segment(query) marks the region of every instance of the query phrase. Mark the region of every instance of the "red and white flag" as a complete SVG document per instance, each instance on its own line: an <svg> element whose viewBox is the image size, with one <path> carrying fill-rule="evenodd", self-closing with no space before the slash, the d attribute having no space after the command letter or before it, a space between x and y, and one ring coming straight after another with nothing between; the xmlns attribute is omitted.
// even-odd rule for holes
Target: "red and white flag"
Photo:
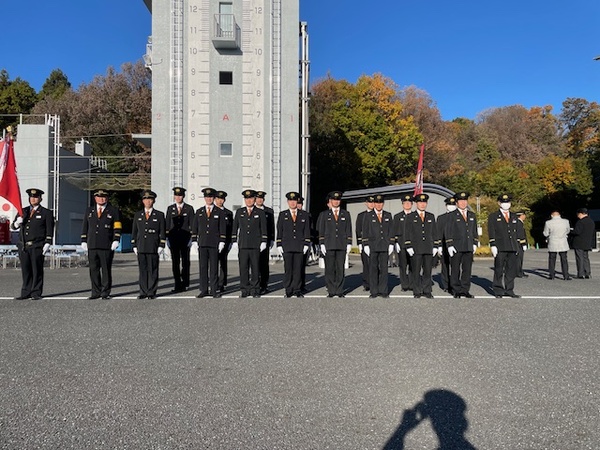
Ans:
<svg viewBox="0 0 600 450"><path fill-rule="evenodd" d="M419 194L423 193L423 165L424 147L423 143L420 148L420 153L417 170L414 193L415 196Z"/></svg>
<svg viewBox="0 0 600 450"><path fill-rule="evenodd" d="M23 215L20 190L17 175L16 164L14 154L14 142L10 133L8 133L0 142L0 197L2 197L12 204L18 211L19 215Z"/></svg>

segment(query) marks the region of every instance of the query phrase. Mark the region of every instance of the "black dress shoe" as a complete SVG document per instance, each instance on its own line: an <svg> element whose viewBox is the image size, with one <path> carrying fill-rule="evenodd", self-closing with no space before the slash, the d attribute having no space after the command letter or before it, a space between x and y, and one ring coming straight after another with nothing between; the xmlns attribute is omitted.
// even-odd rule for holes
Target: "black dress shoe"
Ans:
<svg viewBox="0 0 600 450"><path fill-rule="evenodd" d="M254 298L259 298L261 297L260 293L256 293L251 296Z"/></svg>
<svg viewBox="0 0 600 450"><path fill-rule="evenodd" d="M461 298L461 294L454 294L453 297L456 298Z"/></svg>
<svg viewBox="0 0 600 450"><path fill-rule="evenodd" d="M564 280L567 281L569 281L573 279L569 276L570 277L565 277Z"/></svg>
<svg viewBox="0 0 600 450"><path fill-rule="evenodd" d="M15 297L15 300L25 300L30 298L32 296L28 295L23 295L25 296L21 296Z"/></svg>
<svg viewBox="0 0 600 450"><path fill-rule="evenodd" d="M304 298L304 295L300 292L301 293L296 293L296 297L299 298Z"/></svg>
<svg viewBox="0 0 600 450"><path fill-rule="evenodd" d="M368 298L377 298L377 295L372 294L368 296L370 297Z"/></svg>
<svg viewBox="0 0 600 450"><path fill-rule="evenodd" d="M421 298L421 295L419 294L414 294L414 298Z"/></svg>
<svg viewBox="0 0 600 450"><path fill-rule="evenodd" d="M101 297L103 298L101 299L105 300L109 300L113 298L111 295L105 295Z"/></svg>
<svg viewBox="0 0 600 450"><path fill-rule="evenodd" d="M220 298L223 296L218 292L214 294L213 293L213 298Z"/></svg>
<svg viewBox="0 0 600 450"><path fill-rule="evenodd" d="M146 298L151 299L155 299L158 297L155 295L150 295Z"/></svg>
<svg viewBox="0 0 600 450"><path fill-rule="evenodd" d="M513 293L507 295L510 297L513 298L521 298L521 296L517 294Z"/></svg>
<svg viewBox="0 0 600 450"><path fill-rule="evenodd" d="M239 298L247 298L248 296L249 295L245 293L241 293L239 296Z"/></svg>
<svg viewBox="0 0 600 450"><path fill-rule="evenodd" d="M42 298L42 296L38 295L34 295L30 298L33 300L41 300Z"/></svg>
<svg viewBox="0 0 600 450"><path fill-rule="evenodd" d="M99 299L100 297L100 295L91 295L93 296L89 296L88 299L90 300Z"/></svg>
<svg viewBox="0 0 600 450"><path fill-rule="evenodd" d="M550 280L554 280L555 278L555 276L551 275L551 277L550 275L548 279Z"/></svg>
<svg viewBox="0 0 600 450"><path fill-rule="evenodd" d="M291 298L292 296L292 294L290 294L286 293L285 295L284 293L284 298Z"/></svg>
<svg viewBox="0 0 600 450"><path fill-rule="evenodd" d="M344 294L340 294L339 296L338 294L338 298L345 298L345 295Z"/></svg>
<svg viewBox="0 0 600 450"><path fill-rule="evenodd" d="M195 297L198 298L203 298L207 296L208 294L205 292L201 292Z"/></svg>
<svg viewBox="0 0 600 450"><path fill-rule="evenodd" d="M382 298L389 298L389 294L380 294L379 296Z"/></svg>
<svg viewBox="0 0 600 450"><path fill-rule="evenodd" d="M467 292L468 293L464 294L464 297L469 298L474 298L474 295L471 294Z"/></svg>
<svg viewBox="0 0 600 450"><path fill-rule="evenodd" d="M583 277L586 279L590 279L590 277L591 276L587 275Z"/></svg>
<svg viewBox="0 0 600 450"><path fill-rule="evenodd" d="M524 273L524 274L521 275L521 278L528 278L529 276L529 275Z"/></svg>
<svg viewBox="0 0 600 450"><path fill-rule="evenodd" d="M332 298L335 296L333 294L329 294L328 293L327 298Z"/></svg>
<svg viewBox="0 0 600 450"><path fill-rule="evenodd" d="M575 278L579 279L583 279L586 277L582 276L578 276Z"/></svg>
<svg viewBox="0 0 600 450"><path fill-rule="evenodd" d="M137 299L144 299L148 297L145 295L139 295L138 294Z"/></svg>
<svg viewBox="0 0 600 450"><path fill-rule="evenodd" d="M425 294L425 297L429 299L431 299L435 297L431 294Z"/></svg>
<svg viewBox="0 0 600 450"><path fill-rule="evenodd" d="M501 298L504 296L497 294L496 293L495 298Z"/></svg>
<svg viewBox="0 0 600 450"><path fill-rule="evenodd" d="M180 288L175 288L171 290L170 293L173 294L179 293L184 291L184 289Z"/></svg>
<svg viewBox="0 0 600 450"><path fill-rule="evenodd" d="M402 288L403 293L404 292L412 290L409 288Z"/></svg>

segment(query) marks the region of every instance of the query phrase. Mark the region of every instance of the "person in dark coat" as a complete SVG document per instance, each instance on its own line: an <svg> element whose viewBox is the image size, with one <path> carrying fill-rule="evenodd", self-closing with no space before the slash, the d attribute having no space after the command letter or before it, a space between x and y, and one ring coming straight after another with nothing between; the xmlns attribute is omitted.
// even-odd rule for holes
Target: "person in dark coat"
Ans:
<svg viewBox="0 0 600 450"><path fill-rule="evenodd" d="M259 280L260 278L260 293L264 294L269 291L268 286L270 274L269 269L270 250L271 250L275 242L275 217L274 210L264 204L267 193L263 191L256 191L256 198L255 207L264 211L267 222L267 234L268 238L266 250L261 250L259 263L260 271Z"/></svg>
<svg viewBox="0 0 600 450"><path fill-rule="evenodd" d="M325 274L326 286L329 298L334 296L345 297L344 289L345 271L345 264L346 258L352 247L352 220L349 212L340 208L342 193L341 191L333 191L328 194L328 201L329 209L320 213L317 221L320 249L325 261Z"/></svg>
<svg viewBox="0 0 600 450"><path fill-rule="evenodd" d="M276 228L277 230L277 238L276 242L278 253L283 257L284 263L284 275L283 284L285 291L285 297L289 298L293 296L300 297L304 296L301 290L302 284L302 268L304 264L304 255L308 252L311 238L310 233L310 220L307 212L297 208L297 203L300 193L293 191L286 193L288 209L281 211L278 217Z"/></svg>
<svg viewBox="0 0 600 450"><path fill-rule="evenodd" d="M256 195L256 191L249 189L242 191L245 205L237 210L234 216L232 235L232 251L238 252L240 277L241 299L250 296L257 298L261 295L259 274L260 270L260 253L267 249L268 236L267 219L263 210L255 206Z"/></svg>
<svg viewBox="0 0 600 450"><path fill-rule="evenodd" d="M404 235L405 221L406 217L412 212L413 200L413 196L409 194L406 194L401 197L403 210L396 214L394 217L396 240L395 249L398 255L399 276L401 284L402 291L407 291L412 290L412 273L410 267L410 258L406 251Z"/></svg>
<svg viewBox="0 0 600 450"><path fill-rule="evenodd" d="M159 274L159 257L164 252L164 248L166 244L166 226L164 213L153 208L157 194L150 190L146 190L142 192L142 201L144 208L134 214L132 232L132 244L133 250L137 257L139 269L139 281L140 293L137 299L152 299L156 298L158 286Z"/></svg>
<svg viewBox="0 0 600 450"><path fill-rule="evenodd" d="M591 276L591 269L588 252L595 246L596 233L595 232L595 222L589 217L587 208L580 208L577 212L578 219L571 233L573 237L572 244L575 255L578 279L589 279Z"/></svg>
<svg viewBox="0 0 600 450"><path fill-rule="evenodd" d="M228 281L228 255L230 251L232 242L233 212L224 206L227 196L227 192L220 190L218 190L215 197L215 205L220 208L225 220L225 244L224 249L220 252L218 257L219 263L218 288L219 292L224 292Z"/></svg>
<svg viewBox="0 0 600 450"><path fill-rule="evenodd" d="M415 298L419 298L423 296L427 298L433 298L432 289L432 280L431 276L433 259L434 256L441 252L441 241L437 227L435 217L432 213L426 211L429 198L428 194L421 193L415 196L414 199L417 209L406 217L404 230L405 244L407 252L410 256L413 282L413 293Z"/></svg>
<svg viewBox="0 0 600 450"><path fill-rule="evenodd" d="M496 297L508 296L514 298L521 298L514 291L514 282L517 275L518 267L518 256L519 248L525 247L526 243L524 226L515 213L510 211L512 197L508 194L503 194L498 197L499 210L491 213L488 217L488 226L489 240L492 253L494 257L494 267L493 290Z"/></svg>
<svg viewBox="0 0 600 450"><path fill-rule="evenodd" d="M96 299L100 298L111 299L112 277L112 265L115 251L119 246L122 229L119 209L108 203L108 192L103 189L99 189L94 192L95 205L88 208L84 215L81 239L81 247L88 252L89 270L91 282L91 294L89 299Z"/></svg>
<svg viewBox="0 0 600 450"><path fill-rule="evenodd" d="M49 252L53 239L55 221L52 211L41 206L42 197L44 193L41 189L31 188L26 190L29 197L29 206L24 208L22 216L18 213L11 225L12 230L20 230L19 235L18 249L22 275L22 285L20 295L14 298L18 300L32 299L37 300L42 299L44 279L44 263L45 255Z"/></svg>
<svg viewBox="0 0 600 450"><path fill-rule="evenodd" d="M469 193L465 192L460 192L455 195L457 210L449 214L446 226L446 239L447 249L450 259L450 284L454 298L466 297L471 298L475 297L470 292L472 268L474 255L479 243L478 238L477 221L476 214L468 209L468 203Z"/></svg>
<svg viewBox="0 0 600 450"><path fill-rule="evenodd" d="M191 231L194 215L194 209L191 205L184 202L186 189L182 187L173 187L173 193L174 203L168 206L165 214L166 226L166 242L171 254L172 270L174 278L174 287L171 292L178 293L187 290L190 284L190 249L192 241L192 235Z"/></svg>
<svg viewBox="0 0 600 450"><path fill-rule="evenodd" d="M202 298L211 294L214 298L220 298L221 294L218 288L218 255L225 249L226 231L226 225L225 216L222 211L214 205L214 199L216 194L216 190L212 188L204 188L202 192L204 196L205 205L197 210L194 217L192 228L192 234L193 248L198 251L199 259L199 293L196 298Z"/></svg>
<svg viewBox="0 0 600 450"><path fill-rule="evenodd" d="M395 236L395 231L393 217L390 212L383 210L384 204L384 196L380 194L374 195L374 209L364 216L362 227L362 239L363 251L369 258L369 274L370 298L375 298L378 296L385 298L389 298L388 275L388 264L389 256L394 252Z"/></svg>
<svg viewBox="0 0 600 450"><path fill-rule="evenodd" d="M369 194L365 199L366 210L361 211L357 216L355 223L355 227L356 239L361 259L363 269L362 272L362 283L364 291L370 291L370 283L369 256L365 254L362 241L363 225L366 215L374 210L374 196Z"/></svg>
<svg viewBox="0 0 600 450"><path fill-rule="evenodd" d="M436 218L436 222L441 240L442 248L442 252L438 256L440 260L441 270L441 277L440 286L443 291L452 293L452 289L450 281L451 276L450 257L448 250L446 230L447 226L453 212L455 212L457 208L456 203L456 199L454 196L445 199L446 213L441 214Z"/></svg>
<svg viewBox="0 0 600 450"><path fill-rule="evenodd" d="M524 257L527 246L519 246L519 250L517 254L517 258L518 262L517 265L517 278L528 278L528 274L524 272L523 268L524 264ZM527 215L525 211L517 211L516 214L518 218L524 226Z"/></svg>

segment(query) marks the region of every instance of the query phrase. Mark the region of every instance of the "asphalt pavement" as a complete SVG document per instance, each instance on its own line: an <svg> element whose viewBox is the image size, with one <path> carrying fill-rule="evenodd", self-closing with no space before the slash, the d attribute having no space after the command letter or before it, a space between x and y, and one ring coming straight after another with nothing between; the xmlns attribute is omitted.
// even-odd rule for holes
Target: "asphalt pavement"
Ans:
<svg viewBox="0 0 600 450"><path fill-rule="evenodd" d="M281 261L271 264L271 292L258 299L238 297L236 261L230 261L230 287L221 299L197 298L197 282L189 291L171 296L170 262L161 262L159 298L137 300L137 267L133 254L119 254L115 257L113 300L88 300L90 285L87 267L46 269L44 299L19 301L20 269L0 268L0 449L569 449L598 449L600 442L600 364L598 347L600 314L600 253L591 253L592 279L567 281L547 279L547 252L533 249L524 255L527 278L517 279L515 291L523 297L496 299L491 293L492 259L476 259L473 274L473 299L455 299L435 286L433 299L416 299L398 287L397 268L390 268L391 297L372 299L361 288L359 257L352 256L347 274L347 298L326 298L323 275L318 265L308 266L308 293L305 298L283 298ZM575 271L573 252L569 254L572 275ZM194 261L192 277L196 281L198 264ZM434 269L434 282L439 283L439 269Z"/></svg>

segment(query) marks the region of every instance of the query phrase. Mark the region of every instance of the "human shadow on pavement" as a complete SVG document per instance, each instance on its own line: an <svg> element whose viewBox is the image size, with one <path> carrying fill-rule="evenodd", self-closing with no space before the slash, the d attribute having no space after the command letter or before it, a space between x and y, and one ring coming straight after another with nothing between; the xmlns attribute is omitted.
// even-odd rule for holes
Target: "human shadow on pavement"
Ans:
<svg viewBox="0 0 600 450"><path fill-rule="evenodd" d="M467 406L463 398L451 391L443 389L436 389L425 393L422 401L418 403L413 407L404 411L400 424L381 450L405 450L405 439L408 433L427 420L429 420L431 426L436 434L439 441L438 450L477 450L465 437L468 426L468 421L465 415Z"/></svg>
<svg viewBox="0 0 600 450"><path fill-rule="evenodd" d="M493 287L493 283L492 279L484 278L477 276L472 276L471 281L471 283L477 285L481 287L489 294L493 296L494 294Z"/></svg>

